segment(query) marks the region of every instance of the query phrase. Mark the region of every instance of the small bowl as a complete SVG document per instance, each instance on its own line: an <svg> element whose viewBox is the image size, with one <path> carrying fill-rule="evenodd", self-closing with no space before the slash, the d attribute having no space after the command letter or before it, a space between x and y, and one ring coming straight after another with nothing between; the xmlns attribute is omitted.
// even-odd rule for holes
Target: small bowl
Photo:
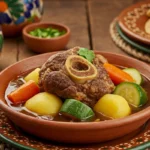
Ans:
<svg viewBox="0 0 150 150"><path fill-rule="evenodd" d="M23 38L25 42L31 50L32 50L39 53L51 52L52 51L64 50L70 38L70 29L66 26L61 24L53 23L35 23L30 25L29 25L24 28L23 31ZM48 28L46 27L51 27L60 30L64 30L67 32L63 35L58 37L50 38L40 38L30 35L29 32L32 31L37 28Z"/></svg>
<svg viewBox="0 0 150 150"><path fill-rule="evenodd" d="M49 121L40 119L23 114L12 109L6 104L5 97L5 91L10 81L15 78L19 75L30 70L40 66L52 55L55 53L48 53L28 58L21 61L7 68L0 73L0 108L5 112L9 119L13 121L16 125L20 127L27 132L31 134L45 139L52 140L59 142L72 143L90 143L101 142L111 140L125 135L137 129L145 123L150 117L150 98L145 108L142 110L129 116L124 118L104 121L96 122L71 122ZM147 79L146 83L150 85L150 67L146 64L133 58L117 54L95 51L97 54L101 54L108 59L109 62L119 66L132 67L137 68ZM147 89L148 97L150 97L150 89Z"/></svg>

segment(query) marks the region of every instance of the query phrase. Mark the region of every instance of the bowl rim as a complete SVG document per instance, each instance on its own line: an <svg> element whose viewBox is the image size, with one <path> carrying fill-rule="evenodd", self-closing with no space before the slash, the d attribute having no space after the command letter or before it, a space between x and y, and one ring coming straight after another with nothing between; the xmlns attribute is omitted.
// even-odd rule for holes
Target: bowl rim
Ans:
<svg viewBox="0 0 150 150"><path fill-rule="evenodd" d="M63 24L52 22L40 22L38 23L33 23L28 25L24 27L22 32L24 36L25 36L32 39L37 40L44 40L42 41L49 40L53 40L51 41L56 40L57 40L65 37L69 35L70 35L71 32L69 27ZM37 26L36 28L39 28L37 27L41 25L54 25L62 27L66 30L66 33L60 36L51 38L39 38L31 35L27 32L27 28L28 29L32 27Z"/></svg>
<svg viewBox="0 0 150 150"><path fill-rule="evenodd" d="M131 123L147 117L147 120L150 119L150 106L140 111L123 118L110 120L103 121L97 122L69 122L53 121L53 120L51 121L40 119L24 114L16 111L12 109L6 104L0 100L0 107L7 115L7 112L11 113L13 116L21 118L27 120L29 120L35 123L42 125L49 126L49 125L53 126L57 126L65 128L72 129L80 127L84 127L80 130L94 129L93 128L96 130L98 128L104 129L105 128L110 128L117 127ZM12 67L13 67L23 62L27 62L26 61L35 59L43 56L50 55L57 53L57 52L49 52L51 53L42 54L30 57L22 60L11 65L0 72L0 76ZM125 59L130 59L147 67L148 68L150 68L149 65L143 62L133 58L123 55L110 52L100 51L95 51L96 53L103 54L115 55L115 56L124 58ZM59 52L61 51L57 51Z"/></svg>

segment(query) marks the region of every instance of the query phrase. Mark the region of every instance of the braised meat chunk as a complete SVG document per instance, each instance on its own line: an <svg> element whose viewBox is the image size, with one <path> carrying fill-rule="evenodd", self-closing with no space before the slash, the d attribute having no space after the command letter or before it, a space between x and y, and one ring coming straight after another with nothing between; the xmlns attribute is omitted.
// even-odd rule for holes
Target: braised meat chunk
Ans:
<svg viewBox="0 0 150 150"><path fill-rule="evenodd" d="M108 60L98 55L95 55L95 58L90 62L86 59L78 55L78 51L81 47L75 47L75 48L62 52L55 54L49 58L45 64L42 67L40 71L40 80L39 78L40 87L46 91L47 92L55 94L62 98L73 98L81 101L85 103L91 107L93 107L98 100L104 95L108 93L111 93L114 89L114 85L106 71L103 66L103 62Z"/></svg>

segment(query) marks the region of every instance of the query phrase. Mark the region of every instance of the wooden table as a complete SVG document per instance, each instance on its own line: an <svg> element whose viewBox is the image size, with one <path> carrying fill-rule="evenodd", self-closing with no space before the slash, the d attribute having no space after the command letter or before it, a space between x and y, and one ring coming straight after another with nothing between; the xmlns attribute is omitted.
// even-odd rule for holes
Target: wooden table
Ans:
<svg viewBox="0 0 150 150"><path fill-rule="evenodd" d="M69 48L76 46L80 46L96 50L109 51L114 53L118 53L127 55L113 43L110 36L109 29L110 24L116 16L118 16L121 11L128 6L140 0L44 0L45 9L42 21L55 22L65 24L70 27L71 31L71 38L67 46ZM6 39L5 38L4 43L0 58L0 70L1 70L14 63L25 58L32 56L37 54L33 52L27 47L23 41L22 37L16 37L18 38ZM4 146L0 145L1 150L4 150Z"/></svg>
<svg viewBox="0 0 150 150"><path fill-rule="evenodd" d="M67 46L69 48L76 46L80 46L85 47L96 50L110 51L114 53L126 54L115 45L111 39L109 31L109 27L114 18L119 15L119 14L123 9L140 0L110 0L112 1L106 0L44 0L45 9L42 21L55 22L65 24L71 29L71 38ZM8 39L8 38L4 40L4 44L0 58L0 70L1 70L10 65L20 60L38 54L31 51L26 45L21 36L16 38Z"/></svg>

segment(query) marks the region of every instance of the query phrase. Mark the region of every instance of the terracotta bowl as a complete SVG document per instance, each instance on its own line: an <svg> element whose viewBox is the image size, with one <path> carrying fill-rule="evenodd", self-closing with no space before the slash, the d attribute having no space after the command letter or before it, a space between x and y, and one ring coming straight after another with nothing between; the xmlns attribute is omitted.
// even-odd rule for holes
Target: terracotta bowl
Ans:
<svg viewBox="0 0 150 150"><path fill-rule="evenodd" d="M146 13L149 8L150 2L149 0L143 0L139 2L128 7L121 12L118 18L118 21L119 25L124 33L132 39L139 42L150 45L150 36L149 34L145 32L145 24L148 20L150 18L146 16Z"/></svg>
<svg viewBox="0 0 150 150"><path fill-rule="evenodd" d="M59 142L72 143L92 143L105 141L114 139L125 135L137 129L145 123L150 117L150 98L146 107L142 110L127 117L121 119L117 119L98 122L83 122L77 123L69 122L49 121L38 119L34 117L29 116L11 109L6 103L5 98L5 91L7 86L9 82L17 76L29 70L33 69L42 65L53 53L47 53L40 55L36 56L25 59L7 68L0 73L0 108L5 112L9 119L13 121L16 125L20 127L27 132L31 134L45 139L52 140ZM137 68L147 79L145 82L150 85L150 67L146 64L133 58L117 54L95 51L101 54L107 58L109 62L120 66L131 67ZM150 88L148 92L148 97L150 97Z"/></svg>
<svg viewBox="0 0 150 150"><path fill-rule="evenodd" d="M35 23L30 25L29 25L24 28L23 31L23 38L25 42L31 50L32 50L39 53L51 52L52 51L64 50L70 38L70 29L66 26L61 24L51 23ZM48 38L41 38L35 37L30 35L29 32L37 28L48 28L46 27L50 27L60 30L64 30L67 32L63 35L58 37L52 38L46 39Z"/></svg>

